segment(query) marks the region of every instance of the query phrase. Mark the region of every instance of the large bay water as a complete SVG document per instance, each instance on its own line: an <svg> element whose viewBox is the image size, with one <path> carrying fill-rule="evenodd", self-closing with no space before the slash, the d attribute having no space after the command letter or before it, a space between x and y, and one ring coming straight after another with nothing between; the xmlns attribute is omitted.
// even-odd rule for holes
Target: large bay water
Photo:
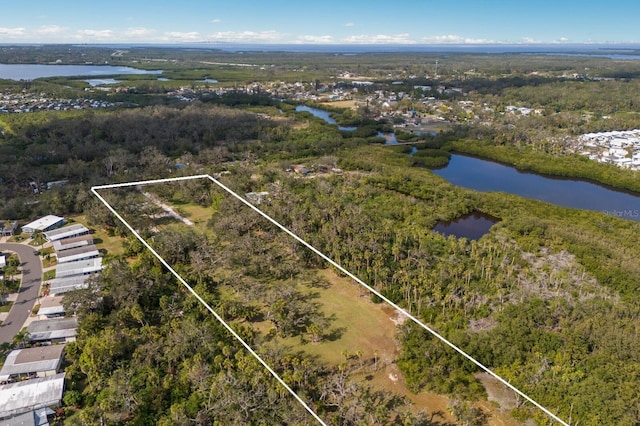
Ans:
<svg viewBox="0 0 640 426"><path fill-rule="evenodd" d="M532 173L522 172L512 167L490 161L462 155L452 155L447 167L432 172L459 186L479 191L492 191L512 193L524 197L548 202L562 206L597 211L631 220L640 221L640 194L634 194L615 190L596 184L578 180L553 178Z"/></svg>
<svg viewBox="0 0 640 426"><path fill-rule="evenodd" d="M17 80L31 80L46 77L92 76L130 74L161 74L163 70L144 70L123 66L95 65L51 65L29 64L0 64L0 79Z"/></svg>

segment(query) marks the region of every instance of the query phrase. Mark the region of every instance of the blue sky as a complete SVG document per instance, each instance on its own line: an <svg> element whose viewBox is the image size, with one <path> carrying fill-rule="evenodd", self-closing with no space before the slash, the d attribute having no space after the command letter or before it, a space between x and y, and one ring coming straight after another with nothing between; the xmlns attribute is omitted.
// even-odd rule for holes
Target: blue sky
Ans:
<svg viewBox="0 0 640 426"><path fill-rule="evenodd" d="M565 43L640 43L640 0L589 1L555 0L522 1L490 0L416 0L394 1L364 0L323 0L315 2L287 0L192 0L168 1L112 0L107 2L34 0L0 0L0 43L141 43L228 42L245 43L394 44Z"/></svg>

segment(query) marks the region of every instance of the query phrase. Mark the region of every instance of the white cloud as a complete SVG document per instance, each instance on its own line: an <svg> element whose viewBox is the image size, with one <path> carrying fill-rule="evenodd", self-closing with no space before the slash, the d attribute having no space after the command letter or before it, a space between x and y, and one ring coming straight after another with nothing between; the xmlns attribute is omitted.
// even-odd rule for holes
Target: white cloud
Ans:
<svg viewBox="0 0 640 426"><path fill-rule="evenodd" d="M459 35L453 35L448 35L429 36L421 38L421 42L431 44L488 44L495 43L493 40L463 37Z"/></svg>
<svg viewBox="0 0 640 426"><path fill-rule="evenodd" d="M77 35L81 38L107 39L113 38L114 34L113 30L107 29L103 30L87 29L77 30Z"/></svg>
<svg viewBox="0 0 640 426"><path fill-rule="evenodd" d="M352 22L347 22L349 23L345 23L344 26L347 27L352 27L356 25Z"/></svg>
<svg viewBox="0 0 640 426"><path fill-rule="evenodd" d="M570 41L570 39L566 37L561 37L558 39L553 41L553 43L566 43Z"/></svg>
<svg viewBox="0 0 640 426"><path fill-rule="evenodd" d="M347 37L341 40L341 41L345 43L362 44L415 44L415 41L410 38L408 33L402 33L404 34L390 35L385 35L381 34L375 35L356 35Z"/></svg>
<svg viewBox="0 0 640 426"><path fill-rule="evenodd" d="M221 19L215 18L217 19L213 19L212 18L211 23L216 24L221 23L222 21Z"/></svg>
<svg viewBox="0 0 640 426"><path fill-rule="evenodd" d="M254 43L270 43L283 42L284 39L282 34L272 30L267 31L260 31L262 32L249 31L233 32L235 31L218 32L208 35L206 39L212 41L231 42Z"/></svg>
<svg viewBox="0 0 640 426"><path fill-rule="evenodd" d="M46 25L39 27L35 32L36 34L41 35L45 35L49 36L61 34L65 33L68 29L69 28L59 26L57 25Z"/></svg>
<svg viewBox="0 0 640 426"><path fill-rule="evenodd" d="M329 35L318 36L310 35L302 35L304 36L299 36L296 42L302 44L306 43L319 44L330 44L334 43L333 36Z"/></svg>
<svg viewBox="0 0 640 426"><path fill-rule="evenodd" d="M153 34L155 30L142 27L135 27L133 28L128 28L124 33L125 36L130 37L136 37L136 38L149 36Z"/></svg>
<svg viewBox="0 0 640 426"><path fill-rule="evenodd" d="M0 36L7 36L11 38L24 36L26 33L25 28L20 27L12 28L0 27Z"/></svg>
<svg viewBox="0 0 640 426"><path fill-rule="evenodd" d="M174 31L176 32L168 32L164 33L166 39L173 41L190 42L203 41L204 39L199 32L180 32Z"/></svg>
<svg viewBox="0 0 640 426"><path fill-rule="evenodd" d="M542 43L541 41L536 39L532 37L522 37L521 42L521 43L530 44Z"/></svg>

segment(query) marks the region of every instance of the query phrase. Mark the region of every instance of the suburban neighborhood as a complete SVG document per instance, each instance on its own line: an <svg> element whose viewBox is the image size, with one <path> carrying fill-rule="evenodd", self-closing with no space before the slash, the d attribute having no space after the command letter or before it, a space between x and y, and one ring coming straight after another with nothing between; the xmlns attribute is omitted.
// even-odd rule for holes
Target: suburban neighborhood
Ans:
<svg viewBox="0 0 640 426"><path fill-rule="evenodd" d="M1 221L2 235L0 239L0 266L4 266L2 279L9 291L0 293L0 306L11 308L0 311L0 344L11 350L0 368L0 421L2 425L46 425L57 416L56 409L61 405L64 392L64 365L66 344L75 341L78 322L76 317L66 312L63 303L65 293L74 290L87 288L89 278L102 269L101 253L96 247L90 230L82 223L69 223L63 216L47 215L20 227L17 221ZM39 276L27 280L28 274L37 269ZM19 284L7 286L6 280Z"/></svg>
<svg viewBox="0 0 640 426"><path fill-rule="evenodd" d="M614 131L582 134L578 139L578 145L580 150L580 154L587 156L591 159L603 163L611 163L623 168L634 170L640 170L640 129L636 129L625 131Z"/></svg>

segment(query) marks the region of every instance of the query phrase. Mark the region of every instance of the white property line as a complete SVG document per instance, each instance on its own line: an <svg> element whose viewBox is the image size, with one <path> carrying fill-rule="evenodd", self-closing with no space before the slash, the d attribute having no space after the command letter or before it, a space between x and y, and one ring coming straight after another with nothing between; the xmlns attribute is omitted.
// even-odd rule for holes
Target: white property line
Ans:
<svg viewBox="0 0 640 426"><path fill-rule="evenodd" d="M121 184L97 186L90 188L93 193L135 236L139 240L197 299L207 310L211 312L214 316L232 335L237 340L246 348L249 353L259 361L280 384L323 426L328 426L306 403L267 363L239 336L207 302L179 275L128 223L97 191L99 189L108 189L156 183L160 183L207 177L209 175L181 178L166 179L143 182L136 182L128 184Z"/></svg>
<svg viewBox="0 0 640 426"><path fill-rule="evenodd" d="M194 176L162 179L97 186L90 189L106 206L161 262L232 334L304 407L312 415L322 424L327 426L320 418L278 375L245 341L206 303L143 238L96 192L100 189L109 189L195 179L207 178L224 190L299 242L346 275L387 303L395 309L464 357L548 415L552 419L565 426L570 426L569 424L490 369L415 317L400 307L369 285L328 257L309 243L298 236L229 188L209 175L198 175Z"/></svg>

